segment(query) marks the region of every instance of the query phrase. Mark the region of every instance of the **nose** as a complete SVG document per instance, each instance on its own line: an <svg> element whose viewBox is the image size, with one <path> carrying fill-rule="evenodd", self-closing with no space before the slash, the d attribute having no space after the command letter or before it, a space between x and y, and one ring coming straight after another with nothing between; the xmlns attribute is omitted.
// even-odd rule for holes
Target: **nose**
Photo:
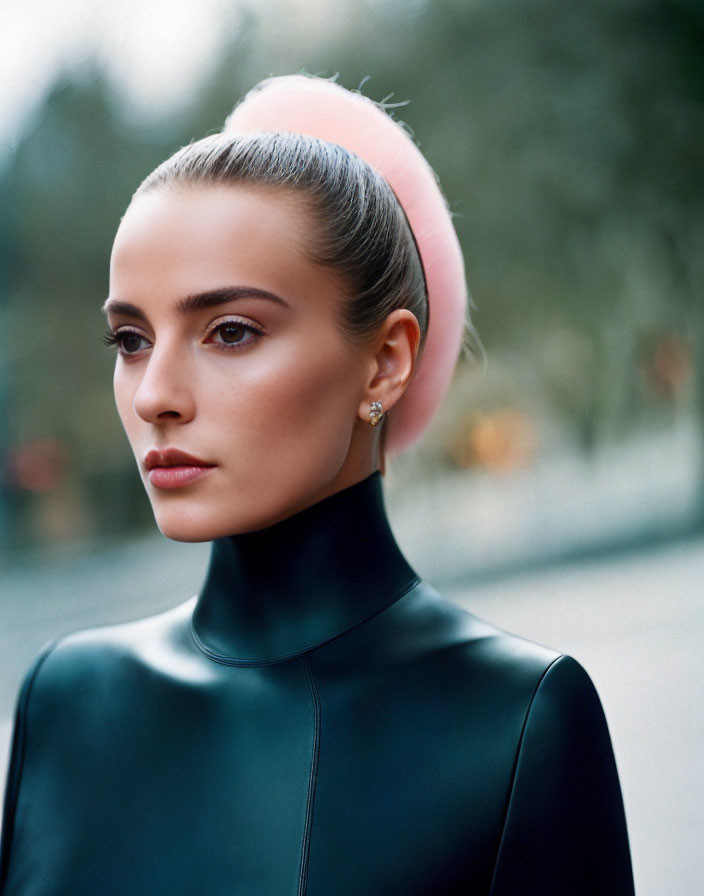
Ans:
<svg viewBox="0 0 704 896"><path fill-rule="evenodd" d="M170 420L182 422L187 422L192 419L195 413L195 398L192 385L183 358L165 344L161 350L155 346L152 351L144 373L134 395L133 404L136 414L146 422L162 424Z"/></svg>

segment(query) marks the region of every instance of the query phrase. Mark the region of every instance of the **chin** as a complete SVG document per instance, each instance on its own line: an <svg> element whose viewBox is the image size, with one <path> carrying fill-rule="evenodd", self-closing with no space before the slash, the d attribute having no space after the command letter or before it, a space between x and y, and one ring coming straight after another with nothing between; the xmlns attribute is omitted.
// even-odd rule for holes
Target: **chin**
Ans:
<svg viewBox="0 0 704 896"><path fill-rule="evenodd" d="M156 523L162 534L167 538L174 541L191 543L212 541L225 535L232 534L232 521L219 521L210 514L206 515L195 513L190 509L182 508L173 506L168 508L152 506Z"/></svg>
<svg viewBox="0 0 704 896"><path fill-rule="evenodd" d="M185 543L194 543L209 542L214 540L220 536L202 532L187 528L185 529L177 527L172 528L158 525L160 532L167 538L173 541Z"/></svg>
<svg viewBox="0 0 704 896"><path fill-rule="evenodd" d="M342 487L334 487L335 479L334 475L322 480L319 474L301 478L301 482L286 485L281 482L237 484L216 495L211 492L173 492L162 494L148 490L153 512L158 527L165 537L178 542L203 542L265 529L289 517ZM225 494L238 496L224 498Z"/></svg>
<svg viewBox="0 0 704 896"><path fill-rule="evenodd" d="M243 512L234 517L230 515L221 517L214 513L200 513L191 508L175 507L153 507L156 524L163 535L171 540L185 543L208 542L224 537L257 530L269 526L269 520L261 518L261 514Z"/></svg>

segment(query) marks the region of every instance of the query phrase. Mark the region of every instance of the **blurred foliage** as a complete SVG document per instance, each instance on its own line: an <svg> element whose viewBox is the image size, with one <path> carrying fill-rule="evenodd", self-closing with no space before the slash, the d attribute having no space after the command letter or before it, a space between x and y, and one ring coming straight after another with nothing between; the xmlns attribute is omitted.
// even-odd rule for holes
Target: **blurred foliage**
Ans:
<svg viewBox="0 0 704 896"><path fill-rule="evenodd" d="M338 34L312 35L292 19L276 29L244 12L205 83L193 91L177 112L146 119L125 106L98 64L63 73L0 172L0 322L9 338L0 387L0 453L46 437L61 440L69 454L62 506L80 508L65 522L67 531L113 532L145 521L150 517L108 394L111 358L100 345L100 306L106 294L109 253L114 231L136 185L159 161L183 143L220 128L234 101L263 76L302 70L339 78L349 88L361 84L373 99L412 100L396 114L410 126L439 176L455 216L476 309L475 320L494 360L480 383L460 373L446 413L457 418L494 407L513 407L533 421L556 420L568 440L586 449L638 426L665 424L676 415L700 413L704 392L703 352L704 220L704 8L699 0L617 0L566 4L551 0L430 0L410 3L372 1L348 5ZM22 493L9 482L8 491L19 522L17 539L40 535L35 523L37 495ZM420 449L440 458L442 451L430 441Z"/></svg>

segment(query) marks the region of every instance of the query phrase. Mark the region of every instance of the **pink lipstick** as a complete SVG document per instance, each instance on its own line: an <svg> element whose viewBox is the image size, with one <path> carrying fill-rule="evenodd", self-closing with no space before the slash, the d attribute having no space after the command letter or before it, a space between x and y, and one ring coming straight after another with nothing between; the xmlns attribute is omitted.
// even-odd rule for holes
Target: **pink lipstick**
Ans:
<svg viewBox="0 0 704 896"><path fill-rule="evenodd" d="M146 456L144 463L151 484L160 489L178 489L189 485L203 478L215 466L177 449L165 449L163 450L150 450Z"/></svg>

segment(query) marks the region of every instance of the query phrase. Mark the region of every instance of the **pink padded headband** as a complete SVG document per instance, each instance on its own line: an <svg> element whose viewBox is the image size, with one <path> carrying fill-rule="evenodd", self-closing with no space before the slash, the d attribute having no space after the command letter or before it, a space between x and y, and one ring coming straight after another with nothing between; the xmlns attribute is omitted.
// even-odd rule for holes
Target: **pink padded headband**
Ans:
<svg viewBox="0 0 704 896"><path fill-rule="evenodd" d="M403 397L389 416L386 446L389 453L398 453L417 440L429 425L447 390L459 354L465 318L467 297L462 254L449 211L433 171L415 144L402 127L372 101L329 80L297 75L272 78L250 92L235 109L226 123L226 133L258 131L290 131L316 137L342 146L358 155L383 175L400 201L411 226L422 259L429 295L429 322L423 354L412 381Z"/></svg>

